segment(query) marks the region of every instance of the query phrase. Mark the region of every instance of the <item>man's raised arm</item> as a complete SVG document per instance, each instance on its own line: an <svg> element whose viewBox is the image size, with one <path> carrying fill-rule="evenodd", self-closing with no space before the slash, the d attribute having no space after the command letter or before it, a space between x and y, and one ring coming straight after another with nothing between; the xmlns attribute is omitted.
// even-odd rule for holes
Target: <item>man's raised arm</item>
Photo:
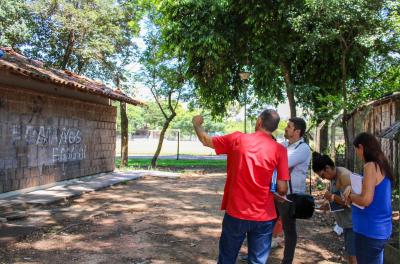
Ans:
<svg viewBox="0 0 400 264"><path fill-rule="evenodd" d="M197 115L192 118L192 122L196 133L199 139L202 143L203 145L214 149L214 146L212 141L212 137L209 136L205 131L202 126L203 122L203 117L199 115Z"/></svg>

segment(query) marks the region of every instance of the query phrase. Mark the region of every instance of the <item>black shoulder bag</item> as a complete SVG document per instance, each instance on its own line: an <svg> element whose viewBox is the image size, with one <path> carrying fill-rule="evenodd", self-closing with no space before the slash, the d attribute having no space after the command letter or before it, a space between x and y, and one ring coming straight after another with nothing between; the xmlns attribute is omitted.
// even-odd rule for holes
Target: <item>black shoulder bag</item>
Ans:
<svg viewBox="0 0 400 264"><path fill-rule="evenodd" d="M315 205L314 199L312 195L306 194L301 194L293 193L292 189L291 180L289 182L289 187L291 192L292 193L287 195L287 199L293 202L293 217L297 219L308 219L312 217L314 211Z"/></svg>

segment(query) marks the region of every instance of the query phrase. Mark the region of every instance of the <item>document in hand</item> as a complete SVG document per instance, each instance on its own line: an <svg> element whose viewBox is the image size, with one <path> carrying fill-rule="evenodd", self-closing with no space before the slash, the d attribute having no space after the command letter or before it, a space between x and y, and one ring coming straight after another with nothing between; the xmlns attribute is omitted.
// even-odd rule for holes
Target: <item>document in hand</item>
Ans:
<svg viewBox="0 0 400 264"><path fill-rule="evenodd" d="M363 178L361 175L354 173L353 172L350 176L352 191L353 193L357 194L361 194L362 188L362 184ZM355 203L351 203L355 206L361 209L363 209L366 207L358 205Z"/></svg>
<svg viewBox="0 0 400 264"><path fill-rule="evenodd" d="M272 193L279 198L282 199L287 202L291 202L292 204L292 201L287 198L285 194L285 196L283 196L276 192Z"/></svg>

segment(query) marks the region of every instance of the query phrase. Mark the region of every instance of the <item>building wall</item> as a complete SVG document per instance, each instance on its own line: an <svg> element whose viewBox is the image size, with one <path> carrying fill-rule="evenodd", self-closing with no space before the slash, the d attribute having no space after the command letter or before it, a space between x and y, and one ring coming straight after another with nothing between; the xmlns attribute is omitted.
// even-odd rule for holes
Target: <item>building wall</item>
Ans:
<svg viewBox="0 0 400 264"><path fill-rule="evenodd" d="M112 106L97 104L30 91L7 87L3 85L0 89L0 193L26 188L103 172L113 171L115 158L115 136L116 108Z"/></svg>
<svg viewBox="0 0 400 264"><path fill-rule="evenodd" d="M350 144L352 143L357 134L363 132L368 132L374 135L378 135L383 131L395 123L400 121L400 97L395 97L390 99L365 107L354 113L350 119L348 124ZM398 178L400 174L398 163L400 147L396 141L388 139L379 138L382 148L382 149L393 168L395 174ZM356 158L354 147L351 144L350 155L350 168L358 172L362 172L362 161Z"/></svg>

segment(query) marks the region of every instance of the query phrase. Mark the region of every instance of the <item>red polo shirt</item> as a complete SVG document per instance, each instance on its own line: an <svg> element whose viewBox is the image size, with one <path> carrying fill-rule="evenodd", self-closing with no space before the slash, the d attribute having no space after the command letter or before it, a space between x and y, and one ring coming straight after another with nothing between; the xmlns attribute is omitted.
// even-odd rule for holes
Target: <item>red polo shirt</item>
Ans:
<svg viewBox="0 0 400 264"><path fill-rule="evenodd" d="M221 209L226 211L229 215L243 220L264 221L268 221L277 218L273 195L270 191L270 186L273 172L276 167L279 180L289 180L289 174L287 152L285 147L278 143L269 135L261 131L250 134L244 134L240 132L236 132L227 135L214 137L212 139L216 154L227 154L227 175Z"/></svg>

